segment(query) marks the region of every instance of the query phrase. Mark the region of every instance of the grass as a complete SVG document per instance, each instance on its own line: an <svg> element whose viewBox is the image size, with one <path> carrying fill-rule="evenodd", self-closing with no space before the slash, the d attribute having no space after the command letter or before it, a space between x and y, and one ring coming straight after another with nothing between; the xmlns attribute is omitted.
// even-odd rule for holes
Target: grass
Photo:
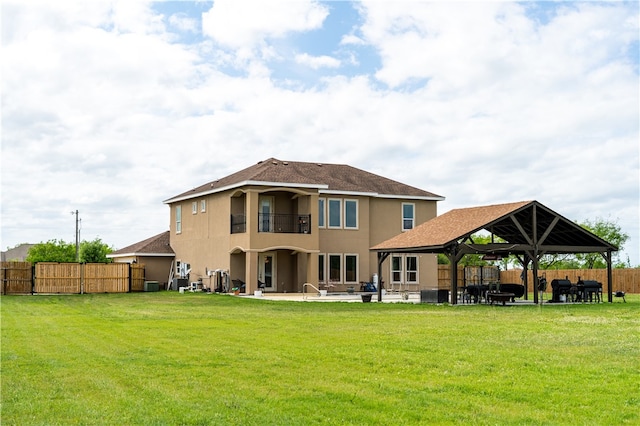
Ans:
<svg viewBox="0 0 640 426"><path fill-rule="evenodd" d="M627 296L628 303L510 307L479 305L467 306L392 304L274 302L217 295L164 292L115 295L49 296L3 296L1 301L2 425L152 425L415 424L640 424L640 295Z"/></svg>

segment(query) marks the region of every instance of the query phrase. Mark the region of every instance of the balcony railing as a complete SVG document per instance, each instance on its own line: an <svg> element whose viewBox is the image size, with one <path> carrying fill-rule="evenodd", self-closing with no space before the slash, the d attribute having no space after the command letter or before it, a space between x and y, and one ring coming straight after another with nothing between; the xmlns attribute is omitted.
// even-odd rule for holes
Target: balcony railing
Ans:
<svg viewBox="0 0 640 426"><path fill-rule="evenodd" d="M277 233L288 233L309 234L311 229L311 215L283 214L269 214L259 213L258 218L258 232Z"/></svg>
<svg viewBox="0 0 640 426"><path fill-rule="evenodd" d="M275 233L288 233L309 234L311 230L311 215L275 214L267 214L259 213L258 218L258 232ZM246 216L241 214L231 215L231 233L246 233Z"/></svg>

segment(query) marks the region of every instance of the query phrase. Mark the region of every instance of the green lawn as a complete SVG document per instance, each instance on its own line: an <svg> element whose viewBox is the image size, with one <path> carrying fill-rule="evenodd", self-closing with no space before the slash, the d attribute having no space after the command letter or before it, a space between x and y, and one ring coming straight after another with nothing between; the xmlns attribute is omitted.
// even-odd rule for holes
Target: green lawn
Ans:
<svg viewBox="0 0 640 426"><path fill-rule="evenodd" d="M1 301L1 335L2 425L20 425L156 425L441 424L640 424L640 296L628 296L626 304L616 298L615 303L503 307L482 305L444 306L407 304L278 302L220 295L162 292L114 295L40 296L2 296Z"/></svg>

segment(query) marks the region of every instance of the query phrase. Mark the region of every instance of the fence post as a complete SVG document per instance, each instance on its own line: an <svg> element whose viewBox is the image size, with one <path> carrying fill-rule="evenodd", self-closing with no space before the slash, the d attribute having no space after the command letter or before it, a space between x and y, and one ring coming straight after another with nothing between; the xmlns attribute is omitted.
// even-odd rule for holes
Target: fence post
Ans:
<svg viewBox="0 0 640 426"><path fill-rule="evenodd" d="M132 264L130 263L128 263L128 291L126 292L130 293L132 290Z"/></svg>

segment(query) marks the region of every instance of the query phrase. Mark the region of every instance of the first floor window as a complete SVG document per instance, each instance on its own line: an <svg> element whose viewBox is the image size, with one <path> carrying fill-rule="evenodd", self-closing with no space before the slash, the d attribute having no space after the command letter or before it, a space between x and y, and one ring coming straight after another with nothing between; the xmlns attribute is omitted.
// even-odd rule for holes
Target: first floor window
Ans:
<svg viewBox="0 0 640 426"><path fill-rule="evenodd" d="M358 283L358 256L354 255L347 254L345 257L345 283Z"/></svg>
<svg viewBox="0 0 640 426"><path fill-rule="evenodd" d="M392 282L395 283L401 283L402 273L402 258L399 256L394 256L392 257L391 266L391 272Z"/></svg>
<svg viewBox="0 0 640 426"><path fill-rule="evenodd" d="M325 283L325 255L323 254L319 254L318 264L319 268L319 276L318 274L319 283Z"/></svg>
<svg viewBox="0 0 640 426"><path fill-rule="evenodd" d="M342 261L341 263L342 255L330 254L329 257L329 280L332 282L336 282L338 283L342 282L342 277L341 273L342 267Z"/></svg>
<svg viewBox="0 0 640 426"><path fill-rule="evenodd" d="M359 282L359 266L358 262L359 258L358 254L343 254L336 253L332 254L318 254L318 276L320 284L355 284Z"/></svg>
<svg viewBox="0 0 640 426"><path fill-rule="evenodd" d="M177 234L181 233L181 206L179 205L177 206L176 207L176 232Z"/></svg>
<svg viewBox="0 0 640 426"><path fill-rule="evenodd" d="M414 283L418 282L418 260L417 256L408 256L408 254L405 258L405 283Z"/></svg>
<svg viewBox="0 0 640 426"><path fill-rule="evenodd" d="M401 256L393 256L391 260L391 271L392 283L401 284L418 283L418 257L414 255L403 255Z"/></svg>

